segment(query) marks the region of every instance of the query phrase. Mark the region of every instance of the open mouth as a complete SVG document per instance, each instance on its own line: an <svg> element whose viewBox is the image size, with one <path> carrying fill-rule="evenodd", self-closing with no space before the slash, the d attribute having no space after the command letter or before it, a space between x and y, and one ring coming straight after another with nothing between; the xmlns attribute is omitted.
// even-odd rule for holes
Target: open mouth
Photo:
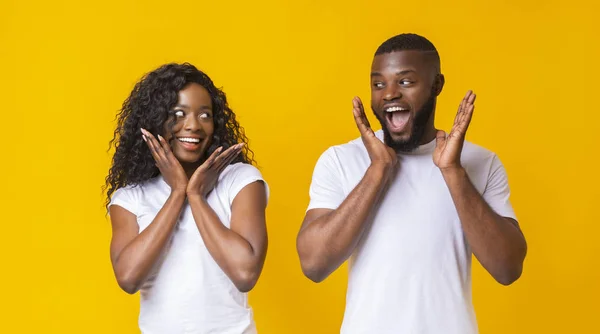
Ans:
<svg viewBox="0 0 600 334"><path fill-rule="evenodd" d="M177 137L177 139L183 148L190 151L195 151L199 149L200 147L201 140L200 138L186 137Z"/></svg>
<svg viewBox="0 0 600 334"><path fill-rule="evenodd" d="M406 129L408 122L409 124L411 114L409 108L397 106L392 106L384 109L385 115L386 120L388 125L388 129L392 132L402 132Z"/></svg>

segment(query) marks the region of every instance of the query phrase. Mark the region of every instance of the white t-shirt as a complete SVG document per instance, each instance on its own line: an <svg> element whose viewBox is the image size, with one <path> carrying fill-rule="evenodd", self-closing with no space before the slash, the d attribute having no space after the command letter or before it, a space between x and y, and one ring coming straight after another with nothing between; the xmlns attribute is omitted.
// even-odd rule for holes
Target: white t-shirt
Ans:
<svg viewBox="0 0 600 334"><path fill-rule="evenodd" d="M432 159L435 140L409 153L399 155L399 168L379 206L370 217L370 225L349 260L349 277L344 318L341 330L342 334L475 334L478 330L471 295L471 251L463 232L458 215L445 181ZM336 209L361 180L370 164L370 159L362 140L358 138L346 144L331 147L322 154L316 165L310 190L310 202L308 210L318 208ZM475 187L491 207L502 216L515 218L509 199L509 189L504 168L495 153L465 141L461 159L462 164ZM383 142L383 133L380 129L375 135Z"/></svg>
<svg viewBox="0 0 600 334"><path fill-rule="evenodd" d="M141 300L139 320L139 326L142 333L151 334L197 333L250 334L256 333L252 310L247 301L247 294L239 291L214 260L205 246L194 220L190 207L187 201L182 210L179 221L161 256L140 291ZM150 224L166 201L170 193L170 188L161 175L137 187L127 187L119 189L113 194L110 205L118 205L136 215L140 233ZM235 197L245 186L259 180L264 182L260 172L253 165L237 163L227 167L221 174L215 187L206 200L225 226L230 227L231 207Z"/></svg>

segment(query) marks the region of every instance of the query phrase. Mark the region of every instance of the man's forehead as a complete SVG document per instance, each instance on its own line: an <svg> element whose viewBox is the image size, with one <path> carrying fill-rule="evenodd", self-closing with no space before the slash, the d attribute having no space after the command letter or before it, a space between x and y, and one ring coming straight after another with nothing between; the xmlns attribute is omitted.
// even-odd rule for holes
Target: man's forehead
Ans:
<svg viewBox="0 0 600 334"><path fill-rule="evenodd" d="M372 66L372 70L382 70L388 68L407 69L411 69L415 71L431 69L430 68L435 66L435 58L431 52L416 50L402 50L398 51L395 51L374 56Z"/></svg>

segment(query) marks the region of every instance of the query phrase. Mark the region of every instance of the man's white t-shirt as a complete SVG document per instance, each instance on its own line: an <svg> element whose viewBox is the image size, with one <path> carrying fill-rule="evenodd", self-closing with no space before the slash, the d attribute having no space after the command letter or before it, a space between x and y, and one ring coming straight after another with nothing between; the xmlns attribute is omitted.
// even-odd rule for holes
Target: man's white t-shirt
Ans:
<svg viewBox="0 0 600 334"><path fill-rule="evenodd" d="M475 334L478 330L471 295L471 251L463 232L457 212L446 184L439 169L433 164L432 155L435 145L435 140L409 153L400 154L398 171L370 218L369 226L349 260L349 277L344 318L341 330L342 334ZM310 189L310 202L308 210L319 208L336 209L362 179L371 162L362 140L358 138L346 144L331 147L323 153L316 164ZM506 173L499 159L494 153L465 141L461 157L461 162L474 186L493 210L502 216L516 218L509 200L509 190ZM383 142L383 133L380 129L375 135Z"/></svg>
<svg viewBox="0 0 600 334"><path fill-rule="evenodd" d="M252 310L247 301L247 294L240 292L211 256L204 243L194 220L190 206L186 203L183 208L177 225L161 256L140 291L141 301L139 319L140 330L145 334L201 333L248 334L256 333ZM127 187L119 189L113 194L110 205L118 205L136 215L140 233L151 223L170 195L170 188L161 175L137 187ZM208 203L226 227L230 228L231 207L236 195L247 185L256 181L264 181L259 171L250 164L238 163L229 166L222 172L214 189L207 197Z"/></svg>

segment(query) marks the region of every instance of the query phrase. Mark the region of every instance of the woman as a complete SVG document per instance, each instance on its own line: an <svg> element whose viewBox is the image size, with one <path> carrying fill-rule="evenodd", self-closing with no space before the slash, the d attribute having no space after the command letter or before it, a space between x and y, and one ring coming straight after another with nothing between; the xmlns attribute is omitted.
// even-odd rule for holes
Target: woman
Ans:
<svg viewBox="0 0 600 334"><path fill-rule="evenodd" d="M115 149L112 165L106 180L108 210L111 218L113 234L110 249L112 265L119 287L131 294L141 291L139 325L142 333L256 333L252 311L247 302L247 292L254 287L262 270L267 248L265 213L268 196L268 188L260 173L252 164L252 152L248 149L246 136L228 105L224 93L215 87L211 79L191 64L166 64L146 75L135 87L120 111L115 136L111 142Z"/></svg>

